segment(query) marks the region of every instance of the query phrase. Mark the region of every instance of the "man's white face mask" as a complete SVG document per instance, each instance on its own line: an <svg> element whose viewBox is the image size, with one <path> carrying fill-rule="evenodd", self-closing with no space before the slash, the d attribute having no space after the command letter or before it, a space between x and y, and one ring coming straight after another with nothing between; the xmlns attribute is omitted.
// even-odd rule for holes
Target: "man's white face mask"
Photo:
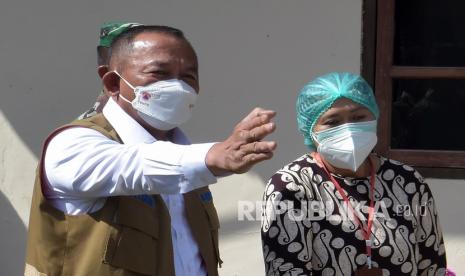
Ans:
<svg viewBox="0 0 465 276"><path fill-rule="evenodd" d="M318 144L317 151L332 165L338 168L349 169L355 172L365 160L377 143L377 137L376 132L377 120L354 123L349 123L321 131L312 133L312 137Z"/></svg>
<svg viewBox="0 0 465 276"><path fill-rule="evenodd" d="M169 130L177 127L185 123L191 118L193 109L198 95L193 88L182 80L174 79L158 81L147 85L134 87L116 71L114 71L127 85L133 89L135 96L134 100L131 102L120 94L121 98L132 105L133 109L137 110L139 116L146 122L153 127L160 130Z"/></svg>

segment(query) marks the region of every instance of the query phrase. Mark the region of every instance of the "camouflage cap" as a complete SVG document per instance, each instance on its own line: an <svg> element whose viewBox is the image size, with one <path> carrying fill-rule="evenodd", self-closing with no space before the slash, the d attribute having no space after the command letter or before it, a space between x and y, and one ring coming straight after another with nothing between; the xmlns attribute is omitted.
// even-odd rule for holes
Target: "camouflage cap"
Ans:
<svg viewBox="0 0 465 276"><path fill-rule="evenodd" d="M128 29L133 27L143 25L139 23L116 22L106 22L101 26L100 31L100 37L99 46L108 47L110 47L111 44L114 39L120 34L124 31Z"/></svg>

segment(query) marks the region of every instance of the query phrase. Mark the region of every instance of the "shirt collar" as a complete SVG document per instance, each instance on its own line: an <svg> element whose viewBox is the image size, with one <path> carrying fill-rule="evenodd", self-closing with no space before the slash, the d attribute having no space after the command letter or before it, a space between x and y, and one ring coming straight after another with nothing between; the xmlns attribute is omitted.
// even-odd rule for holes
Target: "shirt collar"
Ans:
<svg viewBox="0 0 465 276"><path fill-rule="evenodd" d="M110 97L108 101L104 107L102 112L104 116L113 127L120 137L125 145L132 145L142 143L152 143L158 140L154 137L146 130L135 120L130 116ZM188 139L185 135L179 128L175 128L173 131L172 141L173 143L186 145L190 143Z"/></svg>

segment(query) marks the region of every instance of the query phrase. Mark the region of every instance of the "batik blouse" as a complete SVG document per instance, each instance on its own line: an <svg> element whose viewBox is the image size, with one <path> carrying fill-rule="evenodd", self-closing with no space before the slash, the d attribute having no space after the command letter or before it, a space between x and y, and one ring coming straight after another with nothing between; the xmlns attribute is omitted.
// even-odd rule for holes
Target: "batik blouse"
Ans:
<svg viewBox="0 0 465 276"><path fill-rule="evenodd" d="M357 215L366 230L370 195L370 178L350 178L332 174L349 199L355 213L350 211L328 175L309 153L287 165L272 176L266 186L263 203L261 232L266 275L342 275L346 276L353 275L356 269L364 267L367 263L366 246L363 234L353 216ZM437 212L431 192L421 175L413 168L392 160L377 156L380 162L375 175L374 194L375 204L373 225L371 230L373 267L380 267L384 275L398 276L405 275L445 275L446 261L445 249Z"/></svg>

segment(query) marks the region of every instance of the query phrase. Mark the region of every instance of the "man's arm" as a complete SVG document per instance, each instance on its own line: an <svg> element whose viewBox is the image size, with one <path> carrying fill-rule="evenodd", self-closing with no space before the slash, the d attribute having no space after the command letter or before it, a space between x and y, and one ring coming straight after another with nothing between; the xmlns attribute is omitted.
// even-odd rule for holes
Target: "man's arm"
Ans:
<svg viewBox="0 0 465 276"><path fill-rule="evenodd" d="M184 193L216 182L216 178L212 174L218 176L234 173L241 173L245 172L258 162L271 158L277 143L261 141L265 136L274 131L275 126L271 119L275 116L275 112L256 108L235 127L232 135L223 142L211 144L180 145L163 141L158 141L148 144L141 144L128 146L111 140L95 130L78 127L64 130L56 135L50 142L46 150L45 159L45 172L51 191L45 194L50 198L95 198L120 195L171 193Z"/></svg>
<svg viewBox="0 0 465 276"><path fill-rule="evenodd" d="M45 166L46 178L51 189L47 196L54 198L94 198L121 195L171 193L184 193L209 184L215 183L216 179L207 168L204 161L206 155L213 144L178 145L170 142L158 141L149 144L125 145L109 139L97 131L88 128L76 127L59 132L50 142L46 150L45 159Z"/></svg>

